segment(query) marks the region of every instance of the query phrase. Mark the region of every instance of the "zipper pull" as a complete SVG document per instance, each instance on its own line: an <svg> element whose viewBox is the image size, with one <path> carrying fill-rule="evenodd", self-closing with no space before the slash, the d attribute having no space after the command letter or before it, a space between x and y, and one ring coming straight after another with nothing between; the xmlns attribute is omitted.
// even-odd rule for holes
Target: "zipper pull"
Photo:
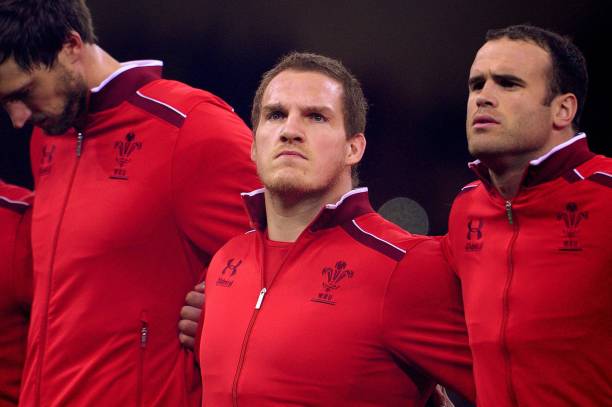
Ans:
<svg viewBox="0 0 612 407"><path fill-rule="evenodd" d="M507 217L511 225L513 224L513 220L512 205L511 201L506 201L505 206Z"/></svg>
<svg viewBox="0 0 612 407"><path fill-rule="evenodd" d="M257 302L255 306L255 309L258 310L260 309L265 295L268 289L264 288L260 291L259 296Z"/></svg>
<svg viewBox="0 0 612 407"><path fill-rule="evenodd" d="M77 136L76 155L78 157L82 156L81 155L83 138L83 134L82 132L78 132Z"/></svg>
<svg viewBox="0 0 612 407"><path fill-rule="evenodd" d="M140 340L141 348L145 348L147 344L148 338L148 329L147 325L142 324L144 325L141 328L140 336Z"/></svg>

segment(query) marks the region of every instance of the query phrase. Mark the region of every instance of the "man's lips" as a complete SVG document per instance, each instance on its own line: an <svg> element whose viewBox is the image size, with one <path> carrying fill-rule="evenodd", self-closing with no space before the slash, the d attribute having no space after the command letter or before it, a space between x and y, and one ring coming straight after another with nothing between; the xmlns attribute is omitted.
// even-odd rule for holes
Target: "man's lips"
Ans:
<svg viewBox="0 0 612 407"><path fill-rule="evenodd" d="M276 158L283 157L293 157L305 159L307 158L304 155L297 151L289 150L283 150L276 155Z"/></svg>
<svg viewBox="0 0 612 407"><path fill-rule="evenodd" d="M484 114L476 114L472 122L472 126L475 128L486 128L495 126L500 124L500 121L498 120L494 117L490 115Z"/></svg>

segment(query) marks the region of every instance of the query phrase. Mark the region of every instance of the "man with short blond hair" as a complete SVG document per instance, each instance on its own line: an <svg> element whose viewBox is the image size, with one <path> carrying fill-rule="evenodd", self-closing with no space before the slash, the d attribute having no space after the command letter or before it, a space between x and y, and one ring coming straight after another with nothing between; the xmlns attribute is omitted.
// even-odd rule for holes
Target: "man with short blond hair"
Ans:
<svg viewBox="0 0 612 407"><path fill-rule="evenodd" d="M200 356L203 372L204 406L256 405L387 406L423 406L431 395L437 381L450 386L469 398L474 399L470 356L461 305L459 285L443 258L438 241L427 237L410 235L372 211L365 188L354 188L352 171L365 153L365 101L358 82L339 61L313 54L295 53L284 57L275 68L265 74L255 97L252 116L255 136L251 154L265 188L242 194L254 230L231 240L213 258L206 279L206 300ZM361 117L354 127L350 113Z"/></svg>

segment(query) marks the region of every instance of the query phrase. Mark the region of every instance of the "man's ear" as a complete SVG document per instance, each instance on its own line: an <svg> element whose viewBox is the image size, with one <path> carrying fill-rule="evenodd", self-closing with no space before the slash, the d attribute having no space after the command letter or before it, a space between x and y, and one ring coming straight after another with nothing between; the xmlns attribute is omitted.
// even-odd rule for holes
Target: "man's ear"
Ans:
<svg viewBox="0 0 612 407"><path fill-rule="evenodd" d="M71 30L63 44L62 48L58 54L58 59L62 64L67 65L71 65L81 60L81 58L84 46L84 42L80 36L80 34L73 30Z"/></svg>
<svg viewBox="0 0 612 407"><path fill-rule="evenodd" d="M255 135L255 131L253 131L253 136L252 140L250 156L252 161L255 162L256 162L256 150Z"/></svg>
<svg viewBox="0 0 612 407"><path fill-rule="evenodd" d="M578 104L576 96L572 92L556 96L551 103L553 124L555 129L560 130L572 125L572 122L577 112Z"/></svg>
<svg viewBox="0 0 612 407"><path fill-rule="evenodd" d="M352 166L360 162L362 158L365 151L366 145L366 139L364 133L357 133L347 140L347 150L345 160L347 165Z"/></svg>

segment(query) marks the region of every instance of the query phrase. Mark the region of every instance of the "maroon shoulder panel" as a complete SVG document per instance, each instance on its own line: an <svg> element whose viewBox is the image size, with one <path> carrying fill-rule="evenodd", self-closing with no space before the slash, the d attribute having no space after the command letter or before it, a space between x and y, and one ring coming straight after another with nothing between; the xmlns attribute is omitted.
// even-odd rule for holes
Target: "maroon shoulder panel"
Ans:
<svg viewBox="0 0 612 407"><path fill-rule="evenodd" d="M128 102L146 111L178 128L182 127L185 120L185 118L181 115L169 107L161 103L159 103L141 96L135 93L128 100Z"/></svg>
<svg viewBox="0 0 612 407"><path fill-rule="evenodd" d="M351 221L343 224L342 227L349 235L359 242L367 246L396 261L400 261L404 256L405 252L398 248L365 232L359 228Z"/></svg>
<svg viewBox="0 0 612 407"><path fill-rule="evenodd" d="M602 173L598 173L596 172L588 177L587 180L595 182L608 187L612 188L612 176Z"/></svg>

